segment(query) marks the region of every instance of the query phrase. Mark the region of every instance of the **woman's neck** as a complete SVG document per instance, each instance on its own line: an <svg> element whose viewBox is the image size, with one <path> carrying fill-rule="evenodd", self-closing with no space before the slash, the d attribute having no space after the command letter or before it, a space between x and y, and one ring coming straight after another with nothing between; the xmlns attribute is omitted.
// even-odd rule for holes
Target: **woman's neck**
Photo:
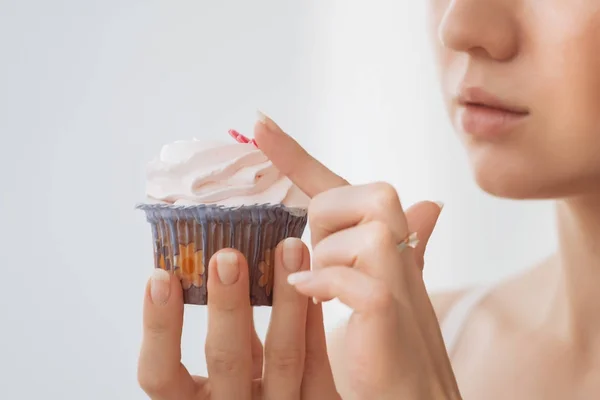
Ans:
<svg viewBox="0 0 600 400"><path fill-rule="evenodd" d="M561 201L557 205L557 215L559 247L557 257L557 273L558 283L551 313L566 337L586 347L600 345L600 196L573 198Z"/></svg>

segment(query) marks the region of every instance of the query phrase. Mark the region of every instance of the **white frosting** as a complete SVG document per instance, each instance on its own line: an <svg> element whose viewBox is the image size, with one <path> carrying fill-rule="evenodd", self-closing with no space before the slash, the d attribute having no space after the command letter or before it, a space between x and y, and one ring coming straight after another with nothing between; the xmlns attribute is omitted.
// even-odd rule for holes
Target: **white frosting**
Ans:
<svg viewBox="0 0 600 400"><path fill-rule="evenodd" d="M193 141L179 141L163 146L159 157L147 165L147 185L146 194L151 200L173 204L217 204L231 207L258 204L283 204L289 207L308 208L309 198L275 167L264 153L251 144L220 142Z"/></svg>

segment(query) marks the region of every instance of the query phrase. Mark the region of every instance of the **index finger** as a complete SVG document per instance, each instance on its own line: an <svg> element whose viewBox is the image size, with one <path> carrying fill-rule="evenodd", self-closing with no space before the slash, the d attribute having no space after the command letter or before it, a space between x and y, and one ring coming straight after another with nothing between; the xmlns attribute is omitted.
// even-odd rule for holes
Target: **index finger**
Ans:
<svg viewBox="0 0 600 400"><path fill-rule="evenodd" d="M322 192L338 187L349 185L347 181L333 172L313 157L292 138L287 134L270 118L259 112L259 121L255 124L254 135L258 146L280 171L305 193L311 198Z"/></svg>

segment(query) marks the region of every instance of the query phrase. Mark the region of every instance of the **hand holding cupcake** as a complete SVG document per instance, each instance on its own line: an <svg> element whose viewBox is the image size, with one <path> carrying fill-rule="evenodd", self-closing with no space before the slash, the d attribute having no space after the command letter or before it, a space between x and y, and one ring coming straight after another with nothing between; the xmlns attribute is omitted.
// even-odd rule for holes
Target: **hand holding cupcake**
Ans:
<svg viewBox="0 0 600 400"><path fill-rule="evenodd" d="M163 146L158 158L147 165L147 203L137 206L145 211L152 228L155 259L155 267L170 271L180 278L183 286L185 303L206 305L208 295L206 285L208 271L206 267L211 257L218 251L225 248L238 249L248 260L250 271L250 294L251 304L257 306L268 306L272 304L273 256L276 245L287 237L301 237L306 223L306 214L309 198L273 165L271 161L253 143L237 134L238 141L180 141Z"/></svg>
<svg viewBox="0 0 600 400"><path fill-rule="evenodd" d="M193 232L201 232L208 298L208 333L206 344L207 377L192 377L181 363L180 345L185 288L159 264L147 288L144 309L144 336L139 367L139 384L154 400L347 399L461 399L435 316L422 278L423 254L441 208L434 202L422 202L404 212L395 189L385 183L351 186L312 157L270 119L262 117L254 130L259 152L250 140L231 151L217 146L207 153L209 172L187 174L158 197L168 205L146 206L150 222L155 225L192 220ZM266 232L302 232L306 211L298 215L286 205L267 205L268 212L282 212L270 218L271 224L248 225L239 215L240 210L250 210L248 216L263 215L263 206L248 205L248 197L269 189L257 190L255 182L264 179L290 189L284 193L277 189L279 201L284 202L294 187L288 178L311 198L308 209L313 249L312 266L308 249L298 238ZM315 303L337 298L354 310L349 321L326 345L321 305ZM268 297L273 288L271 320L264 347L254 330L248 293L254 305ZM217 202L243 199L244 207L235 201L226 205L193 205L194 211L188 214L188 202L196 193ZM179 241L170 225L157 234L159 244ZM183 159L200 164L191 145L181 152ZM160 166L158 176L165 177L180 173L178 168ZM214 185L208 176L230 179L226 186ZM235 174L241 165L255 165L252 173ZM162 160L182 160L170 151ZM248 240L261 250L248 252ZM203 182L202 191L195 187L193 182ZM277 173L268 170L273 164L277 167ZM418 246L414 238L415 231L420 240ZM246 157L244 162L230 161ZM263 236L271 238L267 246ZM238 250L226 249L231 244Z"/></svg>

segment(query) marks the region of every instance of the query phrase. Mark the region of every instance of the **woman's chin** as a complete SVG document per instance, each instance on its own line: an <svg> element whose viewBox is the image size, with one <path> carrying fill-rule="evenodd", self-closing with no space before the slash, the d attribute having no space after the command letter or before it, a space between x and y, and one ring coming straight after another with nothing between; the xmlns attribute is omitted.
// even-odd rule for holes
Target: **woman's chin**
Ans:
<svg viewBox="0 0 600 400"><path fill-rule="evenodd" d="M481 189L492 196L509 199L520 200L530 199L534 200L561 199L580 196L593 195L600 193L600 187L598 177L590 176L586 177L578 174L561 174L553 171L533 168L519 167L497 169L483 168L480 164L473 169L475 180Z"/></svg>
<svg viewBox="0 0 600 400"><path fill-rule="evenodd" d="M511 199L544 199L561 197L570 191L569 181L558 175L566 171L556 171L551 167L553 162L544 162L544 158L536 154L529 154L516 146L496 146L485 143L467 146L467 152L475 182L485 192L496 197Z"/></svg>
<svg viewBox="0 0 600 400"><path fill-rule="evenodd" d="M475 170L475 180L478 186L485 192L493 196L508 199L533 199L546 198L544 188L536 185L535 180L526 179L522 176L498 173L490 174L481 173Z"/></svg>

